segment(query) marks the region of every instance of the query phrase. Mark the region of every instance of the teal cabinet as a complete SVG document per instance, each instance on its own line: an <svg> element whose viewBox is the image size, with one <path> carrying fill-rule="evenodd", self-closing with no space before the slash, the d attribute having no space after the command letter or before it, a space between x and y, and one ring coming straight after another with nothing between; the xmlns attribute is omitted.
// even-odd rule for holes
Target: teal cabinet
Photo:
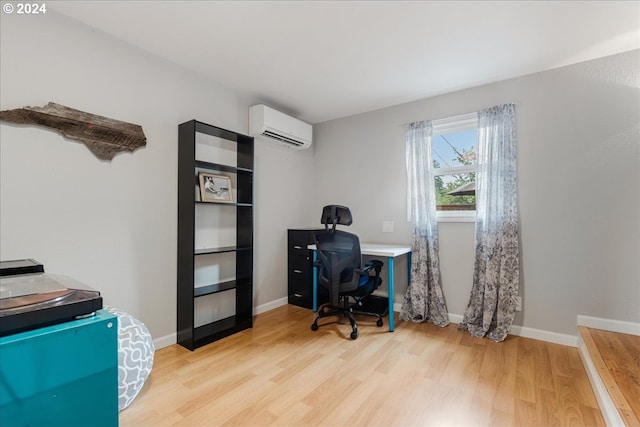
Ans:
<svg viewBox="0 0 640 427"><path fill-rule="evenodd" d="M100 426L110 427L118 425L118 388L117 317L100 309L93 317L63 323L0 338L0 425L4 427L33 426L61 427Z"/></svg>

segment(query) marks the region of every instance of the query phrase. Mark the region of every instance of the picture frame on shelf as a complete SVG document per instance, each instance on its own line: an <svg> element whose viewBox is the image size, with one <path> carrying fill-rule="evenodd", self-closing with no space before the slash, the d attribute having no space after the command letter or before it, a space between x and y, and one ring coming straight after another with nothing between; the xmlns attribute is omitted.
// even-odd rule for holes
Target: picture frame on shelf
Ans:
<svg viewBox="0 0 640 427"><path fill-rule="evenodd" d="M227 203L234 203L233 199L231 179L229 176L208 173L200 172L198 175L199 179L200 195L200 201L204 202Z"/></svg>

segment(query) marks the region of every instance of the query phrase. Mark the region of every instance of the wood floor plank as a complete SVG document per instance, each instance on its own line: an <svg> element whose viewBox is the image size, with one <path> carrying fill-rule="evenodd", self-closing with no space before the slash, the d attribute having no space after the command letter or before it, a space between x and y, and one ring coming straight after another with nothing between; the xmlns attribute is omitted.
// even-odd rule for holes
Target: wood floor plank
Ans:
<svg viewBox="0 0 640 427"><path fill-rule="evenodd" d="M575 365L577 349L511 336L501 343L471 337L453 325L443 328L432 325L397 321L395 332L382 331L374 325L359 325L359 338L354 341L348 337L349 325L329 325L314 332L309 329L314 316L311 311L294 306L284 306L255 317L255 327L191 352L176 345L156 351L154 368L140 395L120 416L121 427L170 426L393 426L454 426L569 425L600 426L605 425L589 388L584 389L588 381L583 368Z"/></svg>
<svg viewBox="0 0 640 427"><path fill-rule="evenodd" d="M640 426L640 399L636 396L640 396L640 355L633 350L640 338L636 336L616 333L583 327L579 327L581 336L592 360L612 400L626 425L635 427ZM631 353L619 340L629 341Z"/></svg>
<svg viewBox="0 0 640 427"><path fill-rule="evenodd" d="M640 337L632 335L619 333L615 333L599 330L591 329L590 332L599 351L607 367L613 378L628 402L631 410L634 414L636 419L640 419Z"/></svg>
<svg viewBox="0 0 640 427"><path fill-rule="evenodd" d="M557 375L569 377L573 376L570 354L570 348L562 345L549 343L547 346L549 357L551 371L554 376Z"/></svg>
<svg viewBox="0 0 640 427"><path fill-rule="evenodd" d="M536 371L536 359L534 353L534 349L532 344L532 340L526 339L518 339L518 348L516 374L516 382L515 395L517 399L529 402L535 405L536 401L535 387Z"/></svg>
<svg viewBox="0 0 640 427"><path fill-rule="evenodd" d="M535 403L517 398L516 397L515 402L514 425L521 426L533 426L538 427L543 425L540 422L537 417L537 412Z"/></svg>
<svg viewBox="0 0 640 427"><path fill-rule="evenodd" d="M477 394L482 395L491 400L491 405L490 420L499 420L504 419L507 415L514 413L514 398L516 380L517 364L517 346L512 344L517 341L509 339L502 343L493 343L486 347L482 365L481 364L477 388ZM503 424L496 424L497 421L490 422L489 425L505 425Z"/></svg>

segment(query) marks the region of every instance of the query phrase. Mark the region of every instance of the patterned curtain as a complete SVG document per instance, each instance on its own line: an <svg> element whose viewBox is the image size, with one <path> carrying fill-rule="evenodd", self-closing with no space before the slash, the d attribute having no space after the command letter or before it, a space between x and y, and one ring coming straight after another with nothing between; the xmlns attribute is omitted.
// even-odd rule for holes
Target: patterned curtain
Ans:
<svg viewBox="0 0 640 427"><path fill-rule="evenodd" d="M517 160L515 116L515 105L507 104L478 112L478 149L476 183L476 206L475 261L472 290L470 300L459 329L466 329L475 337L487 337L497 342L505 339L514 320L519 281L519 249L517 195Z"/></svg>
<svg viewBox="0 0 640 427"><path fill-rule="evenodd" d="M433 165L431 151L432 124L428 121L410 123L406 131L406 161L408 184L408 215L412 225L411 282L404 297L400 319L421 322L429 321L439 326L447 326L449 321L440 278L438 246L438 234L434 188Z"/></svg>

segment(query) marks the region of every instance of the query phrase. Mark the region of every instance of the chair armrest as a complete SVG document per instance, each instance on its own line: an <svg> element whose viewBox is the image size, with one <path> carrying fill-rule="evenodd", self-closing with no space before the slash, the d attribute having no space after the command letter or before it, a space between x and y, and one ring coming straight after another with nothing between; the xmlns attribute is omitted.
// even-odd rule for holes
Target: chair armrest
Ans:
<svg viewBox="0 0 640 427"><path fill-rule="evenodd" d="M378 276L384 263L382 261L376 260L372 260L368 262L361 269L355 270L361 275L368 275L371 270L374 270Z"/></svg>

